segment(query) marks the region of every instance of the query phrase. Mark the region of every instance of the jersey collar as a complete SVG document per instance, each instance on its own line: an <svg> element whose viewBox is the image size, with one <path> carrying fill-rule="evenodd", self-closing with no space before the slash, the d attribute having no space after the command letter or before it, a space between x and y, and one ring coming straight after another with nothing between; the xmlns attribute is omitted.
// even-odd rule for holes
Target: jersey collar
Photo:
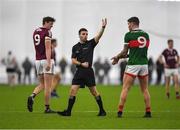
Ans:
<svg viewBox="0 0 180 130"><path fill-rule="evenodd" d="M79 41L80 46L81 45L85 45L87 42L88 41L84 42Z"/></svg>
<svg viewBox="0 0 180 130"><path fill-rule="evenodd" d="M142 29L137 28L134 28L134 29L131 30L133 31L137 31Z"/></svg>
<svg viewBox="0 0 180 130"><path fill-rule="evenodd" d="M173 48L166 48L170 51L173 51Z"/></svg>

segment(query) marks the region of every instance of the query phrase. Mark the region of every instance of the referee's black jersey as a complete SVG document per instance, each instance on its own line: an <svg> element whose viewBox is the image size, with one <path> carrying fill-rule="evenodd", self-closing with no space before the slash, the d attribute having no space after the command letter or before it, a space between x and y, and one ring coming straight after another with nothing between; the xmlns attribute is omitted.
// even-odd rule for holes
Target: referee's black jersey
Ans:
<svg viewBox="0 0 180 130"><path fill-rule="evenodd" d="M72 54L71 58L77 58L78 61L82 63L84 62L88 62L89 64L90 69L92 66L93 59L93 55L94 49L97 44L95 41L94 37L93 39L89 40L84 43L82 43L78 42L77 44L73 46L72 50Z"/></svg>

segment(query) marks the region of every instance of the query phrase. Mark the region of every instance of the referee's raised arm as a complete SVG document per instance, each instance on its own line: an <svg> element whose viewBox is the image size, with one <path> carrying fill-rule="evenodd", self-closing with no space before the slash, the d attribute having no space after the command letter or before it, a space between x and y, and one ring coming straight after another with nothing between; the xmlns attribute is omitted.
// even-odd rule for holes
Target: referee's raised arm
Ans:
<svg viewBox="0 0 180 130"><path fill-rule="evenodd" d="M105 18L106 19L102 19L102 27L98 33L94 38L96 43L98 43L100 39L103 34L107 24L107 19Z"/></svg>

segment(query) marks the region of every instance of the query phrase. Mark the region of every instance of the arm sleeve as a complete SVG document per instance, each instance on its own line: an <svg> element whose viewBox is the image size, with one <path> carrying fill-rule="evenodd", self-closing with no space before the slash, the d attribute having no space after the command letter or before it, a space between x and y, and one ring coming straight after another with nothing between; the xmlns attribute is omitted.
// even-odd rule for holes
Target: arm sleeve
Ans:
<svg viewBox="0 0 180 130"><path fill-rule="evenodd" d="M147 41L148 39L150 42L150 38L148 33L146 33L147 37Z"/></svg>
<svg viewBox="0 0 180 130"><path fill-rule="evenodd" d="M97 44L94 38L89 41L91 44L93 48L95 48Z"/></svg>
<svg viewBox="0 0 180 130"><path fill-rule="evenodd" d="M129 42L128 33L126 33L124 37L124 44L128 44Z"/></svg>
<svg viewBox="0 0 180 130"><path fill-rule="evenodd" d="M51 31L46 31L45 36L45 38L52 38L52 34Z"/></svg>
<svg viewBox="0 0 180 130"><path fill-rule="evenodd" d="M165 49L162 53L163 56L165 56Z"/></svg>
<svg viewBox="0 0 180 130"><path fill-rule="evenodd" d="M179 55L177 51L178 50L174 50L176 51L176 56L180 56Z"/></svg>
<svg viewBox="0 0 180 130"><path fill-rule="evenodd" d="M71 58L77 58L76 51L75 47L73 45L72 52Z"/></svg>

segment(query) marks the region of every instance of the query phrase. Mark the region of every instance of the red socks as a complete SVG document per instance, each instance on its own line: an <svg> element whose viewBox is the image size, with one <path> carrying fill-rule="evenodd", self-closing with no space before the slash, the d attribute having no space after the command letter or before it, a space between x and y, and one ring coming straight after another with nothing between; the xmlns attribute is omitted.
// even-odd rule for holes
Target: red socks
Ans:
<svg viewBox="0 0 180 130"><path fill-rule="evenodd" d="M118 111L122 112L123 110L124 105L123 107L123 105L119 105L118 110Z"/></svg>
<svg viewBox="0 0 180 130"><path fill-rule="evenodd" d="M146 112L151 112L151 108L149 107L147 107L146 110Z"/></svg>

